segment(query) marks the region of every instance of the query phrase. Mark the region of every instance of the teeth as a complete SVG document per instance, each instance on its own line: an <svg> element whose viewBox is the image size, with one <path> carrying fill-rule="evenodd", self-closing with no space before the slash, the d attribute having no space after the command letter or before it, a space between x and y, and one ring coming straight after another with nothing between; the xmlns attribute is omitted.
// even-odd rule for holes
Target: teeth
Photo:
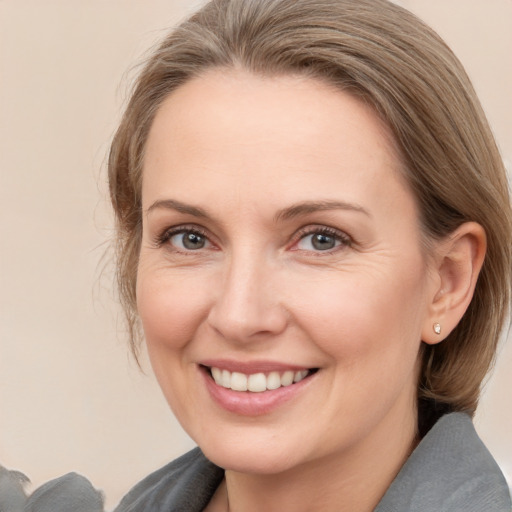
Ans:
<svg viewBox="0 0 512 512"><path fill-rule="evenodd" d="M301 371L295 372L293 380L294 383L296 383L302 380L307 376L309 372L306 370Z"/></svg>
<svg viewBox="0 0 512 512"><path fill-rule="evenodd" d="M237 391L247 391L247 382L248 380L246 375L241 373L235 372L234 371L231 375L231 379L230 384L231 389Z"/></svg>
<svg viewBox="0 0 512 512"><path fill-rule="evenodd" d="M263 384L266 388L267 389L272 390L281 387L282 383L282 380L278 372L272 372L266 377L266 379L264 374L260 374L263 375Z"/></svg>
<svg viewBox="0 0 512 512"><path fill-rule="evenodd" d="M221 378L219 384L223 386L223 387L230 388L231 386L231 373L226 370L222 370Z"/></svg>
<svg viewBox="0 0 512 512"><path fill-rule="evenodd" d="M294 382L295 374L293 371L286 371L281 378L281 384L282 386L286 386L290 385ZM298 376L297 378L297 382L301 380L306 376L308 372L306 370L299 372L295 372Z"/></svg>
<svg viewBox="0 0 512 512"><path fill-rule="evenodd" d="M211 374L217 385L237 391L264 392L262 391L278 389L280 387L285 387L301 381L309 374L309 370L293 371L286 371L282 373L275 371L268 373L270 374L259 373L247 375L239 372L229 372L228 370L211 367Z"/></svg>
<svg viewBox="0 0 512 512"><path fill-rule="evenodd" d="M212 367L211 370L212 375L216 383L220 384L220 383L222 379L222 371L218 368Z"/></svg>
<svg viewBox="0 0 512 512"><path fill-rule="evenodd" d="M256 373L258 374L253 374L248 377L248 390L252 392L261 392L267 390L267 379L263 373Z"/></svg>

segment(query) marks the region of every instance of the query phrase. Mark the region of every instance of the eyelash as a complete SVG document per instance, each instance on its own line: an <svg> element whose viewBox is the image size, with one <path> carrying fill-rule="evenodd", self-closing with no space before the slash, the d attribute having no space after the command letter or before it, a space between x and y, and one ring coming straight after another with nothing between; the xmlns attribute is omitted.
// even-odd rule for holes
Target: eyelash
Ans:
<svg viewBox="0 0 512 512"><path fill-rule="evenodd" d="M294 237L293 246L298 244L308 236L313 235L322 235L333 238L333 239L340 244L331 249L322 251L321 250L313 251L309 251L302 249L291 249L297 251L304 251L311 252L317 256L321 256L330 254L351 246L353 242L352 238L344 232L327 226L308 226L298 231Z"/></svg>
<svg viewBox="0 0 512 512"><path fill-rule="evenodd" d="M296 251L311 252L317 256L321 256L325 254L330 254L351 246L353 241L350 236L343 232L333 228L325 226L308 226L301 229L293 236L292 247L298 244L308 236L313 235L324 235L333 238L339 245L327 250L309 251L302 249L290 249ZM204 230L196 226L181 225L165 230L158 235L155 240L155 245L158 247L168 244L173 236L187 233L202 237L212 244L208 235ZM188 250L185 251L173 246L173 251L180 253L188 254L200 251Z"/></svg>
<svg viewBox="0 0 512 512"><path fill-rule="evenodd" d="M161 247L169 242L173 236L187 233L202 237L207 240L211 243L209 238L205 231L200 228L196 226L191 226L183 225L164 230L164 231L157 236L155 241L157 247ZM184 253L195 252L191 250L187 251L183 251L175 247L173 249L178 252Z"/></svg>

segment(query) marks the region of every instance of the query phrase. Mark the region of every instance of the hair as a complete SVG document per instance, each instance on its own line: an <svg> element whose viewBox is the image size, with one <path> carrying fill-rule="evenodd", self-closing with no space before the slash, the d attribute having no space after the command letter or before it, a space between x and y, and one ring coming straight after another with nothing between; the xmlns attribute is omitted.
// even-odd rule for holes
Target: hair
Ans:
<svg viewBox="0 0 512 512"><path fill-rule="evenodd" d="M420 406L427 401L441 408L474 413L483 380L493 362L501 330L508 314L511 278L512 217L505 169L488 123L468 77L459 61L436 33L410 12L386 0L212 0L171 32L149 58L136 82L130 99L112 143L108 166L111 201L115 212L117 231L118 284L135 356L140 332L136 306L136 278L142 230L141 187L145 144L156 112L166 97L183 84L213 68L238 68L263 76L296 74L322 81L355 95L370 104L391 129L402 158L402 171L417 201L423 235L428 240L440 240L466 221L475 221L484 228L487 238L487 253L471 303L458 325L443 342L433 345L422 344L418 397Z"/></svg>

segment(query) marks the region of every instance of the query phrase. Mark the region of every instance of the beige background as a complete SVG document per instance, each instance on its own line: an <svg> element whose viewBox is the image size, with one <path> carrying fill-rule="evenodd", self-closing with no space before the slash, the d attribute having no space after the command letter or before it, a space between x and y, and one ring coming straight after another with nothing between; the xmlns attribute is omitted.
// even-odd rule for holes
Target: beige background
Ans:
<svg viewBox="0 0 512 512"><path fill-rule="evenodd" d="M125 491L144 475L192 446L173 418L147 369L147 376L140 373L127 354L119 312L112 299L112 267L108 256L104 256L112 226L105 191L104 158L134 70L126 72L166 30L200 3L181 0L0 0L0 400L0 464L27 472L35 485L74 469L86 475L107 494L107 508L111 509ZM509 168L512 155L512 66L512 0L403 0L399 3L418 13L444 36L465 64L480 95ZM488 384L475 424L510 480L512 476L512 343L504 344L497 369Z"/></svg>

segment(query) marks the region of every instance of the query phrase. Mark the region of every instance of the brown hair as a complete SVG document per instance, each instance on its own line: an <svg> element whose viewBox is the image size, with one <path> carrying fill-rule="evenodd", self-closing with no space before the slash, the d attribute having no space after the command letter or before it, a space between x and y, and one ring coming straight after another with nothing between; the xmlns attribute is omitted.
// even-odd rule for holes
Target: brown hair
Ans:
<svg viewBox="0 0 512 512"><path fill-rule="evenodd" d="M270 75L298 73L323 81L364 98L390 126L401 152L405 176L416 198L426 239L440 239L466 221L475 221L485 228L488 246L486 257L471 304L457 327L441 344L422 346L422 363L418 397L442 404L451 409L475 412L481 384L493 360L500 333L509 308L511 273L511 212L504 166L482 109L463 67L439 36L409 12L385 0L213 0L171 32L152 55L141 73L112 144L109 162L110 195L117 221L118 283L135 353L138 328L135 291L141 235L141 177L146 139L154 116L163 100L176 88L213 67L240 67L258 74Z"/></svg>

